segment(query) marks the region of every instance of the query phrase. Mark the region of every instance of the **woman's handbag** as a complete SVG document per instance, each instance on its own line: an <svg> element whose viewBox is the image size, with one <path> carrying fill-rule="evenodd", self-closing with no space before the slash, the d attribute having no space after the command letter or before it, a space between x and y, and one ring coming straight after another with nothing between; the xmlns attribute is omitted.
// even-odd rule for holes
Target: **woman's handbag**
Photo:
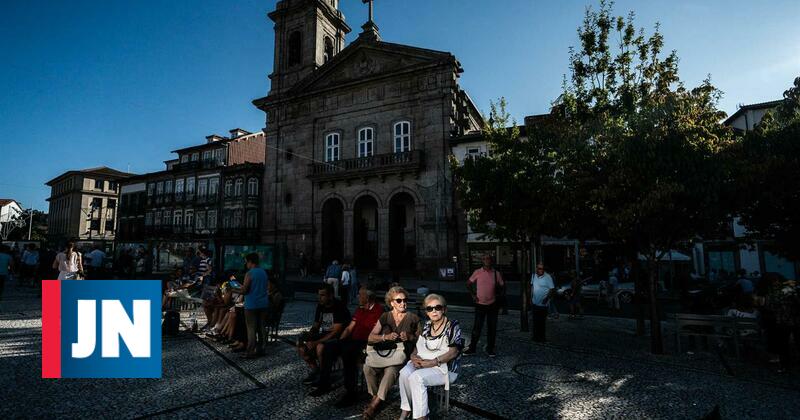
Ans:
<svg viewBox="0 0 800 420"><path fill-rule="evenodd" d="M389 342L385 343L376 343L376 345L367 345L366 350L366 365L373 368L384 368L390 366L398 366L404 364L406 360L405 347L403 342Z"/></svg>

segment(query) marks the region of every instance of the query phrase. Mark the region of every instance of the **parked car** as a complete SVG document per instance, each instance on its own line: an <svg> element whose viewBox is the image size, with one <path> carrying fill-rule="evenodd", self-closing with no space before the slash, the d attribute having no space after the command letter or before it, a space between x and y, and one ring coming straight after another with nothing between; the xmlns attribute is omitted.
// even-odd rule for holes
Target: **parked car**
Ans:
<svg viewBox="0 0 800 420"><path fill-rule="evenodd" d="M633 301L635 287L633 282L617 283L616 293L620 302L627 304ZM601 292L601 286L599 281L594 281L593 277L588 277L583 280L582 297L587 298L598 298ZM557 289L559 296L568 296L571 292L571 285L568 283Z"/></svg>

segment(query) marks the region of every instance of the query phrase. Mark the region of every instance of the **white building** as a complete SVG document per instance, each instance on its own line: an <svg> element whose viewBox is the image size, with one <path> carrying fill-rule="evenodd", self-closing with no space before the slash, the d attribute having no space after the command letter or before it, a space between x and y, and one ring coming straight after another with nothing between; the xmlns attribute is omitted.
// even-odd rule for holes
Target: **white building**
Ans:
<svg viewBox="0 0 800 420"><path fill-rule="evenodd" d="M4 223L9 221L13 219L22 213L22 209L18 202L12 199L0 199L0 223Z"/></svg>

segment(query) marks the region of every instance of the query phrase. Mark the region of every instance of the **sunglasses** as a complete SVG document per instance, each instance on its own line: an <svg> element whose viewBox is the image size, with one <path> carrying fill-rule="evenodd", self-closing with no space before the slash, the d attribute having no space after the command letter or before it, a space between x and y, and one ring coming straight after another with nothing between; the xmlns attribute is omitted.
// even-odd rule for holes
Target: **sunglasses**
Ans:
<svg viewBox="0 0 800 420"><path fill-rule="evenodd" d="M437 305L433 306L429 306L425 307L426 312L432 312L434 311L441 312L444 310L445 306L441 305Z"/></svg>
<svg viewBox="0 0 800 420"><path fill-rule="evenodd" d="M393 300L398 304L403 303L408 303L409 301L409 299L407 298L403 299L401 298L397 298Z"/></svg>

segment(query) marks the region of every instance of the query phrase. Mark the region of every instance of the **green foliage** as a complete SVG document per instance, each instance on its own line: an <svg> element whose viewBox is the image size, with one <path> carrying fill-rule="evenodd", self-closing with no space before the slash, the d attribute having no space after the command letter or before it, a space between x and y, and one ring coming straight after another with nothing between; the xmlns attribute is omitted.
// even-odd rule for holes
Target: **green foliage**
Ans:
<svg viewBox="0 0 800 420"><path fill-rule="evenodd" d="M800 76L794 80L794 86L784 93L784 102L772 113L767 114L757 128L744 136L738 155L740 166L737 182L739 186L741 202L739 213L743 224L751 233L752 239L770 239L774 241L778 252L784 256L796 260L800 260L800 245L797 241L800 231Z"/></svg>

